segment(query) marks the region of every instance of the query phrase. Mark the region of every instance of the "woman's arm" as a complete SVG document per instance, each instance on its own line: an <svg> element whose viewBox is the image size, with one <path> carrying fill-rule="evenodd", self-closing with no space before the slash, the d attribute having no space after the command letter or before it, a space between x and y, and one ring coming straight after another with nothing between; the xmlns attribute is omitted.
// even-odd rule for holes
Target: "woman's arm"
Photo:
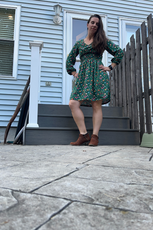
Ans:
<svg viewBox="0 0 153 230"><path fill-rule="evenodd" d="M76 73L76 69L73 67L76 61L76 56L78 55L79 51L78 47L78 43L76 42L68 56L66 62L66 69L69 75L73 75L73 77Z"/></svg>
<svg viewBox="0 0 153 230"><path fill-rule="evenodd" d="M114 56L115 57L111 59L111 63L112 61L111 65L107 66L109 67L102 66L104 65L99 65L99 69L101 69L105 72L107 71L111 71L114 67L120 63L122 59L124 54L122 49L117 45L113 43L113 42L108 39L107 40L107 44L106 49L110 54Z"/></svg>
<svg viewBox="0 0 153 230"><path fill-rule="evenodd" d="M107 44L106 49L110 54L114 56L111 60L112 64L111 64L113 68L120 63L124 55L123 50L117 45L111 41L112 40L107 39Z"/></svg>

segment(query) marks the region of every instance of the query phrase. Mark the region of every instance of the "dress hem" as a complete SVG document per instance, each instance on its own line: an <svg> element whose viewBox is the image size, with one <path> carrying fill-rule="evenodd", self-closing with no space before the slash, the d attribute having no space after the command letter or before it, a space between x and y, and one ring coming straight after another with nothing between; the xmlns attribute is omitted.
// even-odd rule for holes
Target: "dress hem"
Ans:
<svg viewBox="0 0 153 230"><path fill-rule="evenodd" d="M93 101L97 101L102 100L102 105L106 104L110 102L110 99L106 99L92 100L79 100L71 98L69 99L72 100L73 100L81 102L81 106L92 107L91 101L92 102Z"/></svg>

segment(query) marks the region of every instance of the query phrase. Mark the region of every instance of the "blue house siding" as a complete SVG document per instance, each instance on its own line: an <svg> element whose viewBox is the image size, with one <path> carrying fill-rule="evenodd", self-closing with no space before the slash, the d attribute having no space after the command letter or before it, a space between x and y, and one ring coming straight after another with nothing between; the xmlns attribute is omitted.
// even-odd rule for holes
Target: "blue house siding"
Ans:
<svg viewBox="0 0 153 230"><path fill-rule="evenodd" d="M21 22L21 31L20 35L21 37L20 44L26 48L29 40L42 40L44 44L42 51L41 65L41 82L40 99L41 103L53 103L62 104L62 47L63 41L62 24L57 27L52 20L54 14L53 7L54 3L45 2L33 1L32 4L24 4L22 13L21 14L22 19ZM46 81L52 82L51 87L46 87L45 84ZM25 65L24 55L22 60L19 65ZM26 63L29 65L31 63ZM30 53L31 55L31 50Z"/></svg>
<svg viewBox="0 0 153 230"><path fill-rule="evenodd" d="M119 44L119 17L123 17L135 19L145 20L148 15L153 12L153 6L152 1L130 0L126 1L108 0L103 1L99 0L88 0L88 8L87 6L87 2L82 0L76 0L72 1L66 0L55 1L43 0L44 1L36 0L19 1L14 0L0 1L0 4L7 5L21 5L20 28L18 64L17 79L13 80L0 78L0 126L6 126L12 115L17 105L27 80L30 74L31 55L31 51L29 47L29 40L42 40L44 44L41 57L41 63L40 102L43 103L62 104L63 64L63 13L61 13L62 21L60 25L55 25L53 22L53 17L55 14L53 7L58 1L64 10L75 11L79 13L91 13L89 14L97 13L102 14L107 16L107 36L117 44ZM51 87L46 87L46 81L51 81ZM17 125L18 117L13 124L14 128ZM111 55L108 55L108 63L112 59Z"/></svg>

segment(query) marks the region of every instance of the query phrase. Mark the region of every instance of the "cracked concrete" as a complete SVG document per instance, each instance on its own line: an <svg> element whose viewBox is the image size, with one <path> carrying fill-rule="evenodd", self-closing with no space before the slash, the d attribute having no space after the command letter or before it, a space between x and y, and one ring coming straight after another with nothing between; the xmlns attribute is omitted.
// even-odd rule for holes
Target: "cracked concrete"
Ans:
<svg viewBox="0 0 153 230"><path fill-rule="evenodd" d="M124 229L129 230L133 229L135 230L142 229L140 230L152 229L153 223L152 219L153 215L147 214L142 214L134 213L129 211L117 210L110 208L99 206L87 204L84 204L75 202L57 216L51 221L44 225L41 229L42 230L50 229L53 230L55 229L58 230L64 229L71 230L85 229L90 230L117 230Z"/></svg>
<svg viewBox="0 0 153 230"><path fill-rule="evenodd" d="M93 148L86 146L75 147L71 146L33 146L7 145L0 144L0 229L5 230L36 230L38 229L43 230L47 229L52 230L120 230L153 229L153 183L152 179L153 167L153 161L148 161L153 151L148 148L142 148L138 146L100 146Z"/></svg>

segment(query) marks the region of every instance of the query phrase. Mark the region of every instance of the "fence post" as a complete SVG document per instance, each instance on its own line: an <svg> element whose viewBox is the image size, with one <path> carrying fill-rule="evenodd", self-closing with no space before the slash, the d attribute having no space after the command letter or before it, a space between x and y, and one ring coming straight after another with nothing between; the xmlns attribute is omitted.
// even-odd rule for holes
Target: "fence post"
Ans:
<svg viewBox="0 0 153 230"><path fill-rule="evenodd" d="M141 25L142 39L142 45L143 61L143 72L144 86L144 90L145 104L146 120L146 124L147 132L149 135L152 131L151 114L150 101L149 90L149 86L148 69L148 59L147 48L147 44L146 27L145 23L144 21Z"/></svg>
<svg viewBox="0 0 153 230"><path fill-rule="evenodd" d="M115 104L118 108L119 104L119 86L118 82L119 84L118 73L118 66L116 66L114 70L114 74L115 84Z"/></svg>
<svg viewBox="0 0 153 230"><path fill-rule="evenodd" d="M128 111L128 116L131 120L131 74L130 59L130 47L129 42L126 47L126 71L127 87L127 97L128 107L127 105Z"/></svg>
<svg viewBox="0 0 153 230"><path fill-rule="evenodd" d="M153 112L153 23L152 14L150 14L147 19L148 27L148 36L149 52L150 68L150 75L151 87L152 91L151 89L152 106L152 114Z"/></svg>
<svg viewBox="0 0 153 230"><path fill-rule="evenodd" d="M110 71L109 75L110 89L110 106L113 106L113 85L112 72Z"/></svg>
<svg viewBox="0 0 153 230"><path fill-rule="evenodd" d="M123 95L122 88L123 90L122 79L122 74L121 76L122 72L122 61L118 66L118 75L119 83L118 81L119 87L119 107L122 107L123 105L123 100L122 97L123 99Z"/></svg>
<svg viewBox="0 0 153 230"><path fill-rule="evenodd" d="M131 87L132 103L132 124L131 124L133 129L138 129L138 116L137 99L137 95L136 78L136 64L135 47L135 42L134 35L132 35L130 39L131 43Z"/></svg>
<svg viewBox="0 0 153 230"><path fill-rule="evenodd" d="M152 63L153 59L153 22L152 15L149 15L147 19L148 21L148 41L145 39L146 35L146 29L145 22L141 25L142 33L142 43L143 57L147 59L142 61L144 61L143 65L144 81L144 91L145 101L146 119L146 123L147 133L144 133L142 139L141 146L144 147L153 147L153 142L152 123L151 115L150 100L150 96L151 94L152 104L152 110L153 108L153 67ZM148 56L145 55L149 54L147 52L147 44L146 46L147 41L149 45L149 50L150 68L150 78L151 84L149 85L148 67ZM148 86L151 86L151 90L149 89L150 87Z"/></svg>
<svg viewBox="0 0 153 230"><path fill-rule="evenodd" d="M127 116L127 90L126 86L127 84L126 77L126 73L125 69L126 71L126 63L125 65L126 56L125 58L126 53L124 48L123 52L124 50L124 55L122 61L122 85L123 89L122 87L123 93L122 92L123 102L123 111L124 117Z"/></svg>
<svg viewBox="0 0 153 230"><path fill-rule="evenodd" d="M113 88L112 93L112 98L113 102L112 106L116 106L116 85L115 76L115 72L116 71L112 70L112 82L113 80L112 84Z"/></svg>
<svg viewBox="0 0 153 230"><path fill-rule="evenodd" d="M38 122L38 104L40 89L40 79L41 61L41 51L43 46L43 42L41 41L31 41L29 43L31 50L31 71L30 86L30 90L29 109L29 122L27 125L27 127L39 127Z"/></svg>
<svg viewBox="0 0 153 230"><path fill-rule="evenodd" d="M137 87L138 91L137 89L139 105L139 111L140 127L140 140L141 140L143 135L145 131L144 113L143 99L142 92L143 91L142 88L142 83L141 66L141 53L140 36L140 30L139 28L136 32L136 73Z"/></svg>

